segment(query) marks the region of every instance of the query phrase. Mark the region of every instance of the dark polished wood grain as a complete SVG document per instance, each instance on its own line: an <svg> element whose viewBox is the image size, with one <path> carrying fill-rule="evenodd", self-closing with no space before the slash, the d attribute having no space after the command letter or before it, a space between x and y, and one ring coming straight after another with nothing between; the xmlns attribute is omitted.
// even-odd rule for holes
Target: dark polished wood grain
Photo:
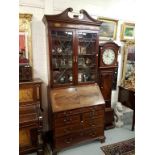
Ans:
<svg viewBox="0 0 155 155"><path fill-rule="evenodd" d="M107 43L103 43L98 46L100 46L99 49L100 50L99 53L99 68L104 68L117 67L118 65L118 64L117 60L119 47L116 43L112 42L105 42ZM103 62L102 57L103 53L105 49L112 49L113 50L115 54L115 58L112 64L107 65Z"/></svg>
<svg viewBox="0 0 155 155"><path fill-rule="evenodd" d="M60 88L52 89L50 93L49 91L50 105L50 109L51 107L50 114L50 123L52 135L52 143L51 145L55 155L59 150L61 150L76 144L94 140L97 139L101 141L102 142L104 142L105 137L104 136L104 126L105 116L104 118L105 109L104 100L101 94L99 87L95 84L91 84L91 85L80 86L76 86L69 88ZM76 101L75 95L80 100ZM59 91L61 95L57 96L57 95ZM64 96L65 93L66 99ZM65 104L64 102L65 99ZM60 104L63 103L62 105Z"/></svg>
<svg viewBox="0 0 155 155"><path fill-rule="evenodd" d="M124 105L132 109L133 111L133 115L132 128L132 132L134 130L135 120L135 91L132 89L127 89L123 87L119 86L119 88L118 101L122 103Z"/></svg>
<svg viewBox="0 0 155 155"><path fill-rule="evenodd" d="M53 150L53 154L57 154L57 152L70 146L80 143L86 142L92 140L99 139L102 143L104 140L104 100L99 88L96 83L97 83L98 75L97 73L98 65L99 29L102 22L98 21L94 19L84 10L80 10L80 14L84 17L81 20L78 15L73 15L73 19L67 15L73 11L73 8L68 8L61 13L56 15L45 15L43 19L47 30L49 47L49 80L50 78L48 91L49 105L49 122L51 133L51 145Z"/></svg>
<svg viewBox="0 0 155 155"><path fill-rule="evenodd" d="M100 87L101 92L105 100L105 108L106 106L105 113L105 128L108 129L114 127L114 122L113 124L114 118L114 111L112 107L111 106L111 96L113 84L114 76L116 68L118 68L118 64L117 59L118 55L119 47L116 43L110 41L110 42L103 43L99 45L99 65L98 69L99 73L98 83ZM103 61L102 57L104 52L107 49L111 49L113 50L115 54L115 58L112 64L106 65Z"/></svg>
<svg viewBox="0 0 155 155"><path fill-rule="evenodd" d="M41 97L41 83L42 83L40 79L35 79L35 80L27 82L23 82L19 83L19 154L23 155L28 153L37 152L38 155L44 155L43 149L42 132L42 124L43 116L42 118Z"/></svg>
<svg viewBox="0 0 155 155"><path fill-rule="evenodd" d="M78 108L83 107L94 105L103 104L103 100L104 100L99 88L97 85L98 84L90 84L90 85L71 87L67 89L65 88L59 89L55 89L50 91L50 95L53 96L51 101L52 105L53 112L58 112L66 110L70 110Z"/></svg>
<svg viewBox="0 0 155 155"><path fill-rule="evenodd" d="M80 19L79 17L75 17L75 16L72 18L68 16L68 13L72 12L74 10L71 8L67 8L66 10L59 14L55 15L45 15L43 19L44 23L45 23L48 35L49 49L49 77L50 81L49 85L53 88L60 87L65 87L73 85L83 85L97 82L97 78L98 58L99 37L98 32L99 34L99 26L103 23L99 21L94 19L88 15L88 13L84 10L80 10L80 14L82 14L84 18ZM62 61L62 56L67 60L66 65L68 64L68 57L71 56L72 64L73 65L66 68L65 68L62 73L62 70L60 61ZM62 53L57 53L55 54L51 51L56 51L57 47L59 47L62 46ZM84 47L86 51L85 52L87 53L79 53L79 47L83 48ZM71 34L69 41L65 37L66 32ZM65 76L61 79L57 78L54 77L58 75L60 71L60 76L58 77L61 77L61 73ZM72 76L72 81L68 80L68 75L70 71ZM84 77L84 73L88 72L86 71L90 72L89 77ZM81 57L84 61L83 65L79 65ZM78 80L79 73L82 73L81 81ZM90 64L84 62L88 62L85 60L90 60L94 63ZM65 35L57 39L58 34L63 35ZM58 64L59 69L57 69L55 61L59 64L59 66ZM71 54L66 55L65 51L66 51ZM70 44L70 49L67 49L67 45L69 46ZM61 40L58 44L57 40ZM81 39L81 35L83 35L82 38L82 42ZM65 82L63 83L62 81L67 81L65 84ZM93 76L91 75L94 74ZM61 82L60 79L62 80ZM58 80L59 82L56 81Z"/></svg>

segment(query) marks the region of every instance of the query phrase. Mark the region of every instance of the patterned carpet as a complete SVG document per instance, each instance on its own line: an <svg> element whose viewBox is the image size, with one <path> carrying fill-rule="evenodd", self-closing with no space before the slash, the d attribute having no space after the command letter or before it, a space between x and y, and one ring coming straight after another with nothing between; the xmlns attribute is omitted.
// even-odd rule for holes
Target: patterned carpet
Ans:
<svg viewBox="0 0 155 155"><path fill-rule="evenodd" d="M127 140L120 142L104 146L101 147L101 148L105 155L135 155L135 140L134 138L132 139Z"/></svg>

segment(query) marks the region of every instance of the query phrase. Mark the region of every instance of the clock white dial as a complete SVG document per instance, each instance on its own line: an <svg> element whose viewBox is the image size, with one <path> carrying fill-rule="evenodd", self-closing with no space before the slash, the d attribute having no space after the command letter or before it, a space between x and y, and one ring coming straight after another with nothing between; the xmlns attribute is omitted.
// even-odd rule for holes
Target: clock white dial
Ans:
<svg viewBox="0 0 155 155"><path fill-rule="evenodd" d="M104 50L102 57L103 63L107 65L109 65L113 63L115 59L115 52L111 49L108 49Z"/></svg>

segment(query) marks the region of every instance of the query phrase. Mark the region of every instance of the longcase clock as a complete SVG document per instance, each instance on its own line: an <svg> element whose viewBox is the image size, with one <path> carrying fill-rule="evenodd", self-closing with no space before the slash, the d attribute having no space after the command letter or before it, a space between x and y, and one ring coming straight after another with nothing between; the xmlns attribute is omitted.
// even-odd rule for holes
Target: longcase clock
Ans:
<svg viewBox="0 0 155 155"><path fill-rule="evenodd" d="M110 128L113 127L114 116L114 112L111 106L111 96L113 83L115 71L118 66L117 58L118 56L119 47L116 43L112 42L107 42L103 44L100 44L99 49L99 84L101 91L106 103L105 106L106 106L105 113L105 126L106 128Z"/></svg>

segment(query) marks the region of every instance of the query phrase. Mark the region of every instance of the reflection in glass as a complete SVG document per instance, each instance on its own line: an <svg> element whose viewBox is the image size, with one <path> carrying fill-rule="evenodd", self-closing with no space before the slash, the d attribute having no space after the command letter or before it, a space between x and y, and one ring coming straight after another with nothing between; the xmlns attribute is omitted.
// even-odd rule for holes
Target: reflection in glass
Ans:
<svg viewBox="0 0 155 155"><path fill-rule="evenodd" d="M96 63L96 43L97 35L96 33L78 32L78 39L79 43L78 50L78 82L82 83L83 82L93 82L95 81Z"/></svg>
<svg viewBox="0 0 155 155"><path fill-rule="evenodd" d="M72 83L73 81L72 64L73 63L72 60L73 55L72 46L73 36L72 32L66 31L53 31L51 32L52 38L52 48L51 53L52 59L53 77L54 84L65 84Z"/></svg>

